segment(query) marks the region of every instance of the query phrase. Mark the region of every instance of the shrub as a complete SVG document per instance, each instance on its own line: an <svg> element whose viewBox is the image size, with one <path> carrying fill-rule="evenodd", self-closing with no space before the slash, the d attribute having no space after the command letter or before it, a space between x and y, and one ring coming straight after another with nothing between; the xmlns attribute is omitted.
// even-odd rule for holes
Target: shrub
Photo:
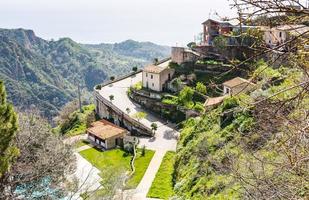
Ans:
<svg viewBox="0 0 309 200"><path fill-rule="evenodd" d="M142 82L141 81L133 85L133 88L136 90L141 90L142 88Z"/></svg>
<svg viewBox="0 0 309 200"><path fill-rule="evenodd" d="M155 133L155 131L156 131L158 127L157 123L152 123L151 126L153 132Z"/></svg>
<svg viewBox="0 0 309 200"><path fill-rule="evenodd" d="M194 93L194 90L191 88L187 86L185 87L180 91L179 96L179 100L182 104L186 104L184 103L188 102L192 101Z"/></svg>
<svg viewBox="0 0 309 200"><path fill-rule="evenodd" d="M178 103L178 97L177 96L169 95L165 95L163 99L162 98L162 103L172 105L177 105Z"/></svg>
<svg viewBox="0 0 309 200"><path fill-rule="evenodd" d="M141 151L141 156L145 156L145 153L146 149L145 145L143 145Z"/></svg>
<svg viewBox="0 0 309 200"><path fill-rule="evenodd" d="M138 68L137 67L133 67L132 70L133 72L137 72Z"/></svg>
<svg viewBox="0 0 309 200"><path fill-rule="evenodd" d="M203 83L199 82L198 82L195 89L196 89L196 91L202 94L206 94L207 90L206 87Z"/></svg>
<svg viewBox="0 0 309 200"><path fill-rule="evenodd" d="M103 85L98 84L100 85L96 85L95 88L97 90L101 90L102 86Z"/></svg>
<svg viewBox="0 0 309 200"><path fill-rule="evenodd" d="M174 69L180 67L178 63L172 61L169 63L169 67Z"/></svg>
<svg viewBox="0 0 309 200"><path fill-rule="evenodd" d="M137 119L139 121L142 119L146 118L147 114L148 113L142 112L136 112L136 113L132 115L132 117Z"/></svg>
<svg viewBox="0 0 309 200"><path fill-rule="evenodd" d="M198 102L198 103L195 104L193 108L194 110L201 113L204 112L204 108L203 104L202 104Z"/></svg>
<svg viewBox="0 0 309 200"><path fill-rule="evenodd" d="M187 47L191 49L196 47L198 45L194 42L191 42L187 44Z"/></svg>
<svg viewBox="0 0 309 200"><path fill-rule="evenodd" d="M133 154L134 152L134 147L132 143L126 143L124 146L124 151L127 153Z"/></svg>

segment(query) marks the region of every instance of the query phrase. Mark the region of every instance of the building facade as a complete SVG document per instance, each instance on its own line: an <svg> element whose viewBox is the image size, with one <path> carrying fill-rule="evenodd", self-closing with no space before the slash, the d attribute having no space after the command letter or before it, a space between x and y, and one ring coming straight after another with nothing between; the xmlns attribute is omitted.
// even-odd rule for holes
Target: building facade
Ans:
<svg viewBox="0 0 309 200"><path fill-rule="evenodd" d="M105 149L111 149L116 147L117 146L122 146L123 144L123 140L125 136L129 135L129 133L127 130L115 125L112 123L106 120L102 120L94 122L93 122L89 128L87 130L87 134L88 140Z"/></svg>
<svg viewBox="0 0 309 200"><path fill-rule="evenodd" d="M233 26L228 22L223 22L210 19L209 19L202 23L203 27L203 45L212 45L215 38L216 37L220 35L224 35L228 34L233 30Z"/></svg>
<svg viewBox="0 0 309 200"><path fill-rule="evenodd" d="M168 62L160 64L161 65L150 65L144 68L142 74L142 83L143 87L154 91L160 92L167 88L167 82L171 80L174 74L175 70L168 67L168 63L172 60L169 60ZM164 65L161 64L166 64Z"/></svg>
<svg viewBox="0 0 309 200"><path fill-rule="evenodd" d="M186 62L193 62L197 60L201 55L197 52L191 50L183 47L172 47L171 57L172 61L178 64L180 64Z"/></svg>
<svg viewBox="0 0 309 200"><path fill-rule="evenodd" d="M289 49L288 45L283 45L294 37L296 37L309 31L309 27L304 25L281 25L283 26L273 27L274 28L264 27L263 26L262 31L264 31L264 40L267 46L271 48L274 48L279 46L282 45L281 49Z"/></svg>

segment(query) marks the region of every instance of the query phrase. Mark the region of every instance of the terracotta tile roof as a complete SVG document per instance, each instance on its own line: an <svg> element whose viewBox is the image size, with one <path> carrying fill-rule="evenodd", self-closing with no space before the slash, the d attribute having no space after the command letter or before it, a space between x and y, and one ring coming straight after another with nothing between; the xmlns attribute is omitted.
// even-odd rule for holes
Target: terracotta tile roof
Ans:
<svg viewBox="0 0 309 200"><path fill-rule="evenodd" d="M115 125L112 123L105 120L101 120L92 123L90 128L87 129L87 133L88 132L104 140L115 136L119 136L121 137L127 134L127 130L124 129Z"/></svg>
<svg viewBox="0 0 309 200"><path fill-rule="evenodd" d="M253 85L256 85L247 80L239 77L235 77L237 78L234 78L230 80L223 83L223 85L228 87L231 88L232 88L241 84L246 83Z"/></svg>
<svg viewBox="0 0 309 200"><path fill-rule="evenodd" d="M209 98L205 101L204 106L205 107L217 105L221 103L222 101L223 103L224 98L228 97L226 96L221 96L219 97Z"/></svg>
<svg viewBox="0 0 309 200"><path fill-rule="evenodd" d="M144 72L155 73L160 73L166 69L166 67L162 67L155 65L150 65L146 66L143 70Z"/></svg>

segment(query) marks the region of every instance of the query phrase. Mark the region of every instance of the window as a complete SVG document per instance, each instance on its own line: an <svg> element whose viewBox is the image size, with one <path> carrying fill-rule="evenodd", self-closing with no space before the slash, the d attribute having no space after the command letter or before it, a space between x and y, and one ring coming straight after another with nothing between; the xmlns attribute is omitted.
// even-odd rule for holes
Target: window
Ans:
<svg viewBox="0 0 309 200"><path fill-rule="evenodd" d="M148 77L148 73L146 73L146 77Z"/></svg>
<svg viewBox="0 0 309 200"><path fill-rule="evenodd" d="M271 40L269 40L269 45L271 42Z"/></svg>
<svg viewBox="0 0 309 200"><path fill-rule="evenodd" d="M153 75L151 75L151 79L153 79Z"/></svg>
<svg viewBox="0 0 309 200"><path fill-rule="evenodd" d="M154 87L154 83L152 83L153 88Z"/></svg>
<svg viewBox="0 0 309 200"><path fill-rule="evenodd" d="M282 32L279 32L279 37L282 37Z"/></svg>
<svg viewBox="0 0 309 200"><path fill-rule="evenodd" d="M226 87L226 94L230 94L230 88Z"/></svg>

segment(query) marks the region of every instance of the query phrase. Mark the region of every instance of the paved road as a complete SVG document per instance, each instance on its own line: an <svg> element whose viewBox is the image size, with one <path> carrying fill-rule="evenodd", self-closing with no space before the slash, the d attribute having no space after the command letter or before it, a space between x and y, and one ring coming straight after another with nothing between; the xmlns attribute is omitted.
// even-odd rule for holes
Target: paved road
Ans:
<svg viewBox="0 0 309 200"><path fill-rule="evenodd" d="M73 176L73 177L77 178L78 182L78 189L74 194L70 194L66 199L71 200L79 200L83 199L79 196L86 192L96 191L97 189L101 188L101 184L100 183L102 180L100 176L99 177L100 172L97 168L93 167L91 163L90 163L80 155L76 151L75 155L77 160L77 168Z"/></svg>
<svg viewBox="0 0 309 200"><path fill-rule="evenodd" d="M74 150L74 154L76 157L76 170L74 174L73 174L71 178L75 178L78 182L78 190L73 193L69 194L65 200L79 200L83 199L80 196L82 193L87 192L95 191L100 188L101 188L101 184L100 183L102 180L100 176L99 177L100 172L101 171L96 168L79 154L78 152L91 148L93 147L89 145L84 145ZM80 140L85 139L88 137L84 134L85 135L80 135L71 137L64 140L64 143L72 145L76 142Z"/></svg>
<svg viewBox="0 0 309 200"><path fill-rule="evenodd" d="M142 80L142 73L139 73L134 76L127 78L104 87L100 90L100 94L106 99L109 99L109 96L112 95L114 96L113 104L126 113L126 109L129 108L131 112L130 111L130 116L137 112L147 112L137 104L131 101L127 95L127 91L130 86L137 83ZM141 123L150 128L152 123L156 123L158 125L158 129L156 132L155 137L150 139L148 138L140 138L140 145L146 145L147 148L155 150L158 149L170 150L175 151L176 149L177 141L174 137L180 134L172 128L172 124L167 125L154 115L148 113L147 118L140 120Z"/></svg>
<svg viewBox="0 0 309 200"><path fill-rule="evenodd" d="M156 123L158 125L158 129L155 134L154 138L139 138L140 140L139 146L141 147L145 145L147 149L155 150L155 154L148 167L143 178L138 186L132 199L145 199L161 163L164 156L167 151L176 151L177 140L174 138L178 137L179 133L172 128L173 124L167 124L155 116L149 113L145 119L140 120L141 123L150 128L152 123ZM142 108L137 104L131 101L127 95L127 91L130 86L137 83L142 80L142 73L139 73L134 76L127 78L106 86L101 89L100 93L105 99L109 99L109 95L114 95L114 99L112 103L124 112L126 112L127 107L131 110L130 115L132 115L137 112L141 112L142 111L147 113L147 111Z"/></svg>

